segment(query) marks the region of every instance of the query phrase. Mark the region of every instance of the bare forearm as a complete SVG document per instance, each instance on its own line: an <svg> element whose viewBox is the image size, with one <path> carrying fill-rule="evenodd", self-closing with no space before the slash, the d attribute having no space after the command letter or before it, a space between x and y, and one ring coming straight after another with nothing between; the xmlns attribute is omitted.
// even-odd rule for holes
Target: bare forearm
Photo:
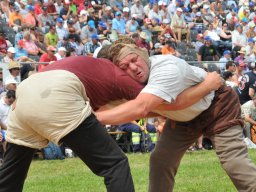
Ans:
<svg viewBox="0 0 256 192"><path fill-rule="evenodd" d="M205 82L203 82L195 86L188 88L178 95L174 103L167 104L163 104L158 107L159 110L170 110L172 111L177 110L181 110L186 108L198 102L204 97L208 94L209 94L211 90L209 90L209 89Z"/></svg>
<svg viewBox="0 0 256 192"><path fill-rule="evenodd" d="M256 121L255 121L251 118L248 116L245 117L245 121L246 121L252 124L252 125L256 125Z"/></svg>

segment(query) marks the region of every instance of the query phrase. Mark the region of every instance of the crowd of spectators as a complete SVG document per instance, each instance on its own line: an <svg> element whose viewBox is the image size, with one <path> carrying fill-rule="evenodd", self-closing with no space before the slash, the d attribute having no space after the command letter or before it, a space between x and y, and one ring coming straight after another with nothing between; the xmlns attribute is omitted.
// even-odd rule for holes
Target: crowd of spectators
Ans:
<svg viewBox="0 0 256 192"><path fill-rule="evenodd" d="M253 81L243 78L245 73L255 68L256 53L255 38L256 15L255 0L127 0L95 0L91 1L85 0L1 0L0 5L0 59L8 68L11 74L7 77L1 77L3 84L0 92L6 92L9 88L14 91L17 85L31 73L44 68L47 64L70 56L83 55L96 57L101 48L110 45L119 38L123 36L129 36L134 40L137 46L147 49L150 55L163 54L171 54L184 59L189 62L197 61L200 65L207 61L213 61L217 63L217 68L202 65L209 70L216 70L222 73L228 85L237 89L238 95L242 92L244 84L249 82L247 100L252 98L255 92L251 91L251 84L255 83L253 77L249 75ZM38 61L40 65L33 65Z"/></svg>

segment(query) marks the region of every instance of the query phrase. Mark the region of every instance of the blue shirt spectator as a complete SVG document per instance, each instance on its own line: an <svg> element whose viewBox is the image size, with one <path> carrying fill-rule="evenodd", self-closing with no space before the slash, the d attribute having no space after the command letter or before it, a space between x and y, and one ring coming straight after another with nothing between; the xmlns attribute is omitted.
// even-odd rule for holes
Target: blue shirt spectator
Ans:
<svg viewBox="0 0 256 192"><path fill-rule="evenodd" d="M114 31L115 29L117 33L120 34L125 34L125 28L126 30L125 22L121 17L121 12L116 12L115 14L116 18L113 19L112 24L112 28Z"/></svg>

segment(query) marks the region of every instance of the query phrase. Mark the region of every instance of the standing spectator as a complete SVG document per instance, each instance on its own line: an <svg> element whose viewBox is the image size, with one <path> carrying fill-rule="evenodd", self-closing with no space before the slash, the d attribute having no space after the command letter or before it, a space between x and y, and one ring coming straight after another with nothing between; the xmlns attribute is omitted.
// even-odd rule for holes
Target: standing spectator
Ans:
<svg viewBox="0 0 256 192"><path fill-rule="evenodd" d="M132 6L130 11L131 15L135 14L137 15L137 19L140 25L141 23L142 25L143 20L145 16L144 9L143 10L143 5L141 5L141 1L139 0L135 0L134 3L134 5Z"/></svg>
<svg viewBox="0 0 256 192"><path fill-rule="evenodd" d="M197 58L198 56L198 61L218 61L217 51L215 46L212 45L212 41L210 37L208 36L207 35L204 39L204 45L201 46L198 53Z"/></svg>
<svg viewBox="0 0 256 192"><path fill-rule="evenodd" d="M183 16L182 15L183 10L180 8L178 8L175 15L173 16L171 24L171 27L175 34L176 32L177 36L177 39L180 43L182 39L182 35L185 34L186 36L186 41L189 42L190 40L190 30L186 27L186 23Z"/></svg>
<svg viewBox="0 0 256 192"><path fill-rule="evenodd" d="M54 54L56 50L56 48L50 45L50 46L47 47L47 53L44 53L40 58L39 62L48 62L57 61L57 59L55 55ZM40 71L45 67L48 65L46 64L39 64L38 67L38 71Z"/></svg>
<svg viewBox="0 0 256 192"><path fill-rule="evenodd" d="M97 30L96 30L94 21L93 20L89 20L87 24L87 25L82 28L80 37L82 41L84 44L88 41L89 41L92 34L97 34Z"/></svg>
<svg viewBox="0 0 256 192"><path fill-rule="evenodd" d="M121 12L116 12L115 15L115 17L112 22L112 29L116 31L117 34L123 34L124 36L125 32L125 23L123 18L121 18Z"/></svg>
<svg viewBox="0 0 256 192"><path fill-rule="evenodd" d="M55 55L55 57L58 59L56 60L60 60L66 57L66 53L67 51L65 47L62 47L58 48L58 51Z"/></svg>
<svg viewBox="0 0 256 192"><path fill-rule="evenodd" d="M9 47L7 51L7 55L2 59L2 62L7 63L12 62L10 61L14 61L14 56L16 52L14 47Z"/></svg>
<svg viewBox="0 0 256 192"><path fill-rule="evenodd" d="M46 46L51 46L49 45L56 47L58 42L58 36L56 32L56 28L53 24L52 26L51 24L49 32L45 35L45 37L44 41Z"/></svg>
<svg viewBox="0 0 256 192"><path fill-rule="evenodd" d="M94 51L99 47L101 46L99 42L98 41L99 39L97 34L93 34L92 36L91 34L91 40L86 43L84 47L84 51L86 55L91 56L93 56Z"/></svg>
<svg viewBox="0 0 256 192"><path fill-rule="evenodd" d="M30 5L28 5L27 8L29 12L27 14L25 18L25 23L30 27L36 27L37 23L37 22L34 12L35 8L34 10L34 6Z"/></svg>
<svg viewBox="0 0 256 192"><path fill-rule="evenodd" d="M63 39L66 35L67 37L69 33L67 29L63 27L63 24L64 20L60 17L58 17L56 21L57 21L56 28L56 30L58 38L59 41L63 40Z"/></svg>

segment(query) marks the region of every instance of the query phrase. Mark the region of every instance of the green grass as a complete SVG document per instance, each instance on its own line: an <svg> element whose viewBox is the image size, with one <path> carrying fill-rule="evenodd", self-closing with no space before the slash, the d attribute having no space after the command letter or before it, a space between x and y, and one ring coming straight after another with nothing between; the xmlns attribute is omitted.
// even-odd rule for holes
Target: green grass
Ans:
<svg viewBox="0 0 256 192"><path fill-rule="evenodd" d="M83 163L80 159L76 158L52 161L40 160L35 160L32 162L24 188L24 192L106 192L102 178L95 176ZM201 152L186 153L181 163L176 179L176 184L173 192L235 192L236 190L228 177L222 169L216 156L214 151L203 151ZM136 190L138 192L146 192L148 188L149 157L150 154L130 154L128 155ZM254 162L256 162L256 150L250 150L249 153ZM119 192L123 192L121 188Z"/></svg>

